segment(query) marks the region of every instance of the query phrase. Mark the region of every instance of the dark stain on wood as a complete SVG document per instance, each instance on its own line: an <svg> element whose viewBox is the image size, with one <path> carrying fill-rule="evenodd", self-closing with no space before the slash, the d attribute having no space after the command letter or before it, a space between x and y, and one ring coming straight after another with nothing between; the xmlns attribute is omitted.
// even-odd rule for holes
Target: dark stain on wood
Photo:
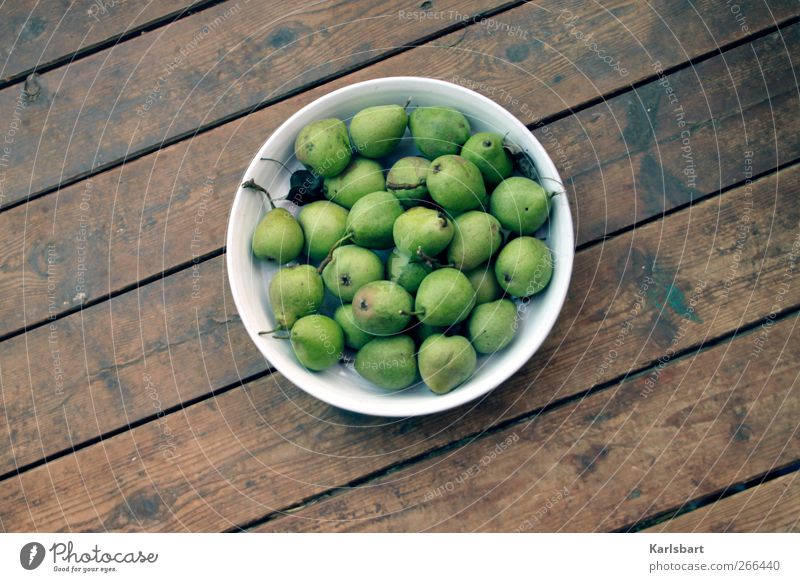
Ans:
<svg viewBox="0 0 800 582"><path fill-rule="evenodd" d="M634 500L640 497L642 492L640 488L636 487L630 491L626 497L629 500Z"/></svg>
<svg viewBox="0 0 800 582"><path fill-rule="evenodd" d="M508 46L505 51L507 57L510 62L514 63L518 63L524 61L528 57L530 50L530 45L526 43L527 44L519 44Z"/></svg>
<svg viewBox="0 0 800 582"><path fill-rule="evenodd" d="M597 464L608 455L607 446L592 445L583 453L577 455L577 460L579 471L579 477L584 478L589 474L597 470Z"/></svg>
<svg viewBox="0 0 800 582"><path fill-rule="evenodd" d="M163 505L160 495L142 490L132 494L114 507L103 521L104 528L108 530L120 530L135 527L143 522L155 521L161 514Z"/></svg>
<svg viewBox="0 0 800 582"><path fill-rule="evenodd" d="M283 26L271 34L268 38L268 43L273 47L279 49L287 46L293 43L297 40L298 36L295 30L287 26Z"/></svg>

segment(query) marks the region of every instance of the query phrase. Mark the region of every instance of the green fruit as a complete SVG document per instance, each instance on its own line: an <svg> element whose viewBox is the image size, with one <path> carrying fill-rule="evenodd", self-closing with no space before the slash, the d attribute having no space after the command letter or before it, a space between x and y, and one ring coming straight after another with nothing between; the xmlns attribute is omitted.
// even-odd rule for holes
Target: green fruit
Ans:
<svg viewBox="0 0 800 582"><path fill-rule="evenodd" d="M476 165L479 169L487 185L494 187L513 173L513 161L510 155L503 146L503 138L499 133L481 132L471 136L464 145L461 151L461 155Z"/></svg>
<svg viewBox="0 0 800 582"><path fill-rule="evenodd" d="M386 278L389 280L398 284L410 293L415 293L422 281L432 270L427 264L422 262L411 256L394 249L387 259L386 266Z"/></svg>
<svg viewBox="0 0 800 582"><path fill-rule="evenodd" d="M377 338L371 341L358 351L355 360L355 368L362 377L382 388L396 390L406 388L415 382L417 374L416 350L414 342L408 335L400 335L395 337Z"/></svg>
<svg viewBox="0 0 800 582"><path fill-rule="evenodd" d="M405 208L414 206L426 198L429 192L426 185L427 173L431 163L428 159L417 157L404 157L397 161L390 170L386 179L386 189L394 194Z"/></svg>
<svg viewBox="0 0 800 582"><path fill-rule="evenodd" d="M490 204L491 212L507 230L524 235L531 235L546 222L550 211L550 197L540 185L532 180L522 177L511 177L500 183L492 194Z"/></svg>
<svg viewBox="0 0 800 582"><path fill-rule="evenodd" d="M394 222L403 212L403 208L395 196L388 192L382 191L369 194L358 200L353 206L347 218L347 232L351 234L353 242L360 246L377 249L387 249L393 246L392 230Z"/></svg>
<svg viewBox="0 0 800 582"><path fill-rule="evenodd" d="M455 234L447 252L448 261L456 267L462 270L470 270L491 258L503 243L500 225L496 218L489 214L479 211L469 211L455 218Z"/></svg>
<svg viewBox="0 0 800 582"><path fill-rule="evenodd" d="M395 220L393 227L393 240L397 249L409 255L416 256L420 250L425 255L432 257L442 252L451 242L454 232L453 224L444 212L424 207L415 207L406 211Z"/></svg>
<svg viewBox="0 0 800 582"><path fill-rule="evenodd" d="M497 282L495 275L493 266L487 264L483 264L465 273L476 292L476 306L499 299L503 295L503 291Z"/></svg>
<svg viewBox="0 0 800 582"><path fill-rule="evenodd" d="M353 313L356 324L365 332L375 335L392 335L398 333L404 329L410 321L413 301L411 295L399 285L390 281L374 281L363 286L356 293L353 300Z"/></svg>
<svg viewBox="0 0 800 582"><path fill-rule="evenodd" d="M348 303L339 306L334 313L334 320L339 324L343 331L345 344L352 349L359 350L375 337L360 329L354 320L352 306Z"/></svg>
<svg viewBox="0 0 800 582"><path fill-rule="evenodd" d="M434 393L441 394L447 393L467 380L475 371L477 364L477 358L475 350L467 339L461 336L446 336L437 334L431 336L424 341L418 353L418 360L420 372L423 380Z"/></svg>
<svg viewBox="0 0 800 582"><path fill-rule="evenodd" d="M523 236L512 240L500 251L495 266L495 272L497 280L500 286L513 296L520 297L526 297L541 291L549 282L552 276L553 268L553 258L549 249L543 242L535 238Z"/></svg>
<svg viewBox="0 0 800 582"><path fill-rule="evenodd" d="M460 146L466 142L470 135L470 125L465 116L453 108L435 106L433 107L418 107L410 114L409 126L416 145L422 154L431 160L443 155L458 153Z"/></svg>
<svg viewBox="0 0 800 582"><path fill-rule="evenodd" d="M295 155L300 162L315 173L325 178L337 175L348 165L351 155L350 142L345 124L340 119L330 118L312 122L302 128L296 139L294 147Z"/></svg>
<svg viewBox="0 0 800 582"><path fill-rule="evenodd" d="M370 193L385 190L385 181L381 165L372 160L356 156L341 174L324 180L323 192L326 198L347 208L352 208L356 201Z"/></svg>
<svg viewBox="0 0 800 582"><path fill-rule="evenodd" d="M348 210L334 203L327 201L316 201L304 206L299 214L298 219L305 235L304 250L307 256L314 261L320 261L327 256L331 248L346 234L346 225L348 218Z"/></svg>
<svg viewBox="0 0 800 582"><path fill-rule="evenodd" d="M281 268L273 277L269 285L269 300L279 329L290 329L299 318L316 312L321 306L324 295L324 289L322 279L313 266L306 265Z"/></svg>
<svg viewBox="0 0 800 582"><path fill-rule="evenodd" d="M294 353L301 364L308 369L314 371L322 371L336 364L342 356L344 348L344 337L341 327L332 319L323 315L316 314L306 316L298 320L291 329L290 340Z"/></svg>
<svg viewBox="0 0 800 582"><path fill-rule="evenodd" d="M505 347L513 339L516 329L517 308L513 302L507 299L499 300L479 305L473 310L468 323L469 336L476 351L485 354L491 354Z"/></svg>
<svg viewBox="0 0 800 582"><path fill-rule="evenodd" d="M337 297L346 302L352 301L357 290L367 283L383 279L384 267L379 257L372 251L353 245L349 245L338 248L333 252L331 262L325 266L322 275L326 287Z"/></svg>
<svg viewBox="0 0 800 582"><path fill-rule="evenodd" d="M378 158L389 154L399 143L405 132L408 121L408 117L404 108L398 105L383 105L366 108L360 111L352 118L350 125L350 133L353 144L362 155L371 158ZM374 189L379 191L383 187Z"/></svg>
<svg viewBox="0 0 800 582"><path fill-rule="evenodd" d="M420 321L427 324L437 326L450 326L464 320L469 314L475 303L475 291L467 277L461 271L451 268L442 268L432 272L422 281L416 295L415 310Z"/></svg>
<svg viewBox="0 0 800 582"><path fill-rule="evenodd" d="M452 155L446 155L437 158L433 161L427 175L426 181L429 192L434 201L446 209L453 212L462 212L487 206L488 201L484 181L479 169L471 162L460 156Z"/></svg>
<svg viewBox="0 0 800 582"><path fill-rule="evenodd" d="M298 257L303 247L304 238L301 226L290 212L283 208L276 208L269 211L258 224L254 232L252 240L252 249L255 256L260 259L274 260L281 264L289 262Z"/></svg>

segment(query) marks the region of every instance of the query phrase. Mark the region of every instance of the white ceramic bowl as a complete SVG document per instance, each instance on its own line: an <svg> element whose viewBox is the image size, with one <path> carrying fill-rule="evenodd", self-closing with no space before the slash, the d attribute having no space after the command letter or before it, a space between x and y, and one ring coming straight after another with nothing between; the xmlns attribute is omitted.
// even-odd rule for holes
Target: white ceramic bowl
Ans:
<svg viewBox="0 0 800 582"><path fill-rule="evenodd" d="M538 349L556 321L566 296L572 269L574 250L572 221L566 195L555 196L549 222L541 229L555 259L554 273L550 284L520 309L519 329L513 341L499 353L478 358L478 369L471 379L448 394L436 396L421 383L403 391L391 392L377 388L359 376L351 366L339 365L320 373L308 371L295 359L288 341L258 335L259 331L273 329L275 324L268 300L268 282L279 267L274 263L255 259L250 246L252 233L266 209L258 192L239 188L230 215L227 234L227 269L233 295L238 312L252 340L272 366L306 392L334 406L365 414L392 417L421 415L443 411L471 401L491 391L522 367ZM435 79L416 77L394 77L361 82L334 91L305 106L286 121L267 139L245 172L242 182L252 178L275 196L285 196L289 187L289 174L277 164L259 159L265 157L286 161L292 170L302 168L293 155L293 144L301 127L317 119L336 117L347 121L362 108L382 104L402 104L411 96L411 107L441 105L454 107L468 117L473 131L493 131L504 135L527 151L548 191L560 190L560 177L551 159L530 131L510 113L490 99L463 87ZM405 155L416 155L412 140L404 139L391 161ZM300 209L284 202L285 207L296 213Z"/></svg>

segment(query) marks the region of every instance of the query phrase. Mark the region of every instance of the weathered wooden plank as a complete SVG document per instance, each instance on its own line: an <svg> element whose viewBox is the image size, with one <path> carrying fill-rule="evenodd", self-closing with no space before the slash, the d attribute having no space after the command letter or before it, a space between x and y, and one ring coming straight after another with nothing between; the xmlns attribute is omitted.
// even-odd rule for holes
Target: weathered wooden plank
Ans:
<svg viewBox="0 0 800 582"><path fill-rule="evenodd" d="M573 207L577 208L576 227L578 244L590 241L640 220L652 217L711 192L723 189L800 157L800 144L794 136L797 130L784 124L785 120L800 118L800 107L796 87L786 81L793 68L791 52L800 46L800 26L795 25L777 33L731 51L722 58L715 58L617 97L607 104L583 111L537 132L541 141L557 153L559 144L572 171L568 185Z"/></svg>
<svg viewBox="0 0 800 582"><path fill-rule="evenodd" d="M149 423L0 483L0 518L6 529L193 529L214 530L245 522L370 473L493 426L647 364L760 319L773 308L781 283L795 281L786 256L800 244L797 235L800 212L800 168L795 167L675 214L577 254L570 296L557 326L539 353L509 382L481 402L442 415L393 422L341 412L309 397L276 374L166 417L179 466L163 456L164 432L159 423ZM7 398L18 399L34 391L39 429L31 419L17 442L34 444L17 452L36 460L42 453L35 447L58 417L68 416L70 427L87 419L71 412L82 403L91 403L91 394L75 381L64 398L23 376ZM158 355L171 350L169 336L148 356L148 372L158 386L175 382L183 399L208 389L182 380L187 366ZM169 308L181 313L195 309L179 291L170 291ZM781 296L781 306L800 304L800 290L792 284ZM141 518L142 508L125 513L126 498L159 509ZM782 210L777 214L744 210L755 200ZM41 341L28 343L34 360L47 358ZM223 284L221 267L201 280L206 284ZM48 442L69 444L69 436L55 428ZM659 367L657 393L673 374ZM143 370L134 361L126 372L136 380ZM186 341L183 349L204 351L199 344ZM161 394L165 408L177 389ZM2 434L21 423L11 416ZM135 418L135 406L123 406L128 418ZM119 408L108 407L102 415L120 415ZM693 296L693 289L703 283L702 296ZM766 344L776 343L770 328ZM136 359L139 353L131 351L125 361Z"/></svg>
<svg viewBox="0 0 800 582"><path fill-rule="evenodd" d="M748 478L799 457L800 447L796 434L800 401L796 397L800 359L790 345L797 342L797 315L774 326L767 347L754 357L751 334L666 366L658 387L646 396L648 376L639 377L528 422L518 424L452 451L320 502L301 511L266 523L259 531L321 530L352 531L609 531L723 487L729 483Z"/></svg>
<svg viewBox="0 0 800 582"><path fill-rule="evenodd" d="M35 99L26 99L17 85L0 92L0 111L5 119L19 118L7 156L9 165L0 207L119 161L178 136L193 134L196 129L287 94L426 37L455 21L401 16L409 7L408 1L394 0L378 3L360 0L353 2L305 2L297 6L280 2L229 2L211 8L39 76ZM502 5L503 1L441 0L436 9L467 18Z"/></svg>
<svg viewBox="0 0 800 582"><path fill-rule="evenodd" d="M166 410L178 404L229 385L266 369L267 365L240 323L227 287L223 258L218 258L49 324L6 342L0 356L4 417L1 423L0 474Z"/></svg>
<svg viewBox="0 0 800 582"><path fill-rule="evenodd" d="M110 40L152 25L159 21L180 15L197 4L206 3L201 0L164 0L157 2L113 2L98 0L79 0L55 6L49 2L38 2L34 0L17 0L4 3L0 11L0 36L4 41L0 54L3 64L0 74L0 83L71 56L78 52L90 50Z"/></svg>
<svg viewBox="0 0 800 582"><path fill-rule="evenodd" d="M0 258L5 266L0 276L0 333L9 333L127 286L222 247L228 213L241 172L264 137L297 108L337 86L386 74L414 73L416 49L212 131L63 190L57 197L46 197L0 215ZM793 50L800 47L800 26L795 26L673 75L669 80L673 90L679 92L687 126L681 128L658 81L538 130L537 135L565 170L580 244L638 220L660 214L692 198L744 180L747 174L767 171L776 164L775 150L782 161L800 156L796 133L800 127L800 108L793 88L781 81L791 75L791 62L780 48L784 42ZM696 189L687 188L681 137L683 131L691 131L692 162L698 170ZM460 46L469 51L487 51L492 37L479 38L468 35ZM56 246L50 277L44 265L49 244ZM447 75L449 62L438 67L433 63L429 75ZM53 305L47 299L48 283L55 288ZM523 116L524 102L515 112ZM25 230L13 226L24 222Z"/></svg>
<svg viewBox="0 0 800 582"><path fill-rule="evenodd" d="M794 472L726 498L709 505L674 518L644 530L647 532L800 532L800 480L798 472Z"/></svg>
<svg viewBox="0 0 800 582"><path fill-rule="evenodd" d="M462 22L467 16L502 4L485 5L469 0L449 0L433 9L440 18L422 18L404 2L306 5L295 12L288 7L270 9L261 5L237 4L215 7L40 77L37 99L18 107L19 87L0 92L0 110L10 118L16 106L22 119L9 155L10 165L1 204L7 204L118 161L176 136L189 135L197 128L259 104L423 38L447 24ZM525 5L431 44L424 57L418 56L410 73L419 74L419 58L429 66L434 61L452 76L473 80L481 67L488 70L477 79L532 106L526 117L547 115L566 109L565 96L580 95L579 103L654 74L650 62L656 58L666 66L678 65L692 55L703 54L796 14L792 0L775 0L770 14L759 0L741 3L750 17L746 28L715 1L662 0L654 4L623 0L609 0L605 10L591 10L578 0L550 2ZM608 66L584 39L588 33L619 67ZM475 36L489 38L479 51L469 52L461 44Z"/></svg>

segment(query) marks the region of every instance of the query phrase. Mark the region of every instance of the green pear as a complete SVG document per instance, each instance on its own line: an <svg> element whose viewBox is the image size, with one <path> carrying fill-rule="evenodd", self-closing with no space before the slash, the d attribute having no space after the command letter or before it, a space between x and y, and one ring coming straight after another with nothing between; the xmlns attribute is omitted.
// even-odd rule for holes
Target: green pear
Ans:
<svg viewBox="0 0 800 582"><path fill-rule="evenodd" d="M347 302L351 301L357 290L366 284L383 278L384 268L382 261L374 252L354 245L348 245L334 249L331 261L325 266L322 272L323 281L330 292L343 301Z"/></svg>
<svg viewBox="0 0 800 582"><path fill-rule="evenodd" d="M350 142L346 126L340 119L328 118L312 122L302 128L297 137L294 146L295 155L300 162L315 173L325 178L334 176L343 171L350 161L351 153Z"/></svg>
<svg viewBox="0 0 800 582"><path fill-rule="evenodd" d="M432 160L443 155L458 153L460 146L466 142L470 135L470 124L464 115L451 107L432 106L434 107L419 107L412 111L409 120L409 127L416 146L425 157Z"/></svg>
<svg viewBox="0 0 800 582"><path fill-rule="evenodd" d="M385 181L381 165L373 160L355 156L344 171L336 176L324 179L323 192L326 198L349 209L354 205L356 201L370 193L385 190Z"/></svg>
<svg viewBox="0 0 800 582"><path fill-rule="evenodd" d="M479 305L473 310L467 325L472 345L478 353L491 354L504 348L514 337L517 327L517 309L515 304L507 298Z"/></svg>
<svg viewBox="0 0 800 582"><path fill-rule="evenodd" d="M447 251L448 261L456 267L462 270L471 270L492 257L502 244L503 240L500 224L495 217L487 213L479 211L469 211L455 218L455 231L453 239Z"/></svg>
<svg viewBox="0 0 800 582"><path fill-rule="evenodd" d="M394 195L388 192L382 191L369 194L358 200L353 206L347 218L347 231L351 236L353 242L360 246L376 249L387 249L393 246L392 231L394 222L403 212L403 207Z"/></svg>
<svg viewBox="0 0 800 582"><path fill-rule="evenodd" d="M380 158L392 152L399 143L405 132L408 121L408 117L404 108L396 104L369 107L358 112L350 122L350 133L353 145L364 156L371 158Z"/></svg>
<svg viewBox="0 0 800 582"><path fill-rule="evenodd" d="M321 306L324 296L324 288L321 276L317 272L315 268L309 265L298 265L280 269L272 278L269 285L269 299L276 321L278 329L290 329L299 318L316 312Z"/></svg>
<svg viewBox="0 0 800 582"><path fill-rule="evenodd" d="M431 272L432 268L425 263L414 257L394 249L386 260L386 279L398 284L411 294L415 293L424 278Z"/></svg>
<svg viewBox="0 0 800 582"><path fill-rule="evenodd" d="M345 345L353 349L358 350L375 338L359 328L355 321L351 303L339 305L334 314L334 319L341 327L344 335Z"/></svg>
<svg viewBox="0 0 800 582"><path fill-rule="evenodd" d="M487 185L493 187L513 174L513 161L510 155L503 146L503 138L500 134L488 132L480 132L471 136L463 146L460 155L475 164L479 169Z"/></svg>
<svg viewBox="0 0 800 582"><path fill-rule="evenodd" d="M426 184L427 174L431 161L421 157L405 157L398 160L389 171L386 180L386 189L394 194L405 208L414 206L427 198L428 190Z"/></svg>
<svg viewBox="0 0 800 582"><path fill-rule="evenodd" d="M407 325L411 318L413 300L410 294L399 285L390 281L375 281L365 285L358 290L353 299L353 313L356 324L365 332L375 335L391 335L401 332Z"/></svg>
<svg viewBox="0 0 800 582"><path fill-rule="evenodd" d="M416 348L413 339L406 335L401 335L390 337L373 339L358 351L355 360L355 367L359 374L372 383L382 388L393 390L398 390L409 387L415 382L417 375Z"/></svg>
<svg viewBox="0 0 800 582"><path fill-rule="evenodd" d="M252 239L252 249L255 256L260 259L274 260L281 264L289 262L297 258L302 251L304 238L301 226L290 212L283 208L275 208L266 213L255 229Z"/></svg>
<svg viewBox="0 0 800 582"><path fill-rule="evenodd" d="M462 336L445 336L438 333L427 338L420 348L418 355L419 368L423 381L434 393L443 394L449 392L467 380L475 371L477 364L477 356L473 347L467 339Z"/></svg>
<svg viewBox="0 0 800 582"><path fill-rule="evenodd" d="M430 194L434 201L447 210L458 213L487 206L488 202L485 185L480 171L475 164L460 156L454 155L446 155L434 159L427 174L426 183Z"/></svg>
<svg viewBox="0 0 800 582"><path fill-rule="evenodd" d="M475 291L467 277L461 271L451 268L443 268L434 271L425 277L416 293L415 310L420 321L427 324L437 326L451 326L467 318L475 303Z"/></svg>
<svg viewBox="0 0 800 582"><path fill-rule="evenodd" d="M301 364L306 368L313 371L322 371L336 364L342 356L344 348L344 336L341 327L332 319L323 315L313 314L304 317L298 320L291 329L290 340L295 355Z"/></svg>
<svg viewBox="0 0 800 582"><path fill-rule="evenodd" d="M525 177L511 177L501 182L495 189L491 197L490 206L491 212L499 221L504 228L512 232L524 235L531 235L545 223L549 215L550 209L550 197L539 184Z"/></svg>
<svg viewBox="0 0 800 582"><path fill-rule="evenodd" d="M552 276L553 268L553 257L548 247L542 241L531 237L523 236L512 240L500 251L495 266L495 273L499 285L511 295L518 297L526 297L539 292L548 284Z"/></svg>
<svg viewBox="0 0 800 582"><path fill-rule="evenodd" d="M424 207L413 207L406 211L395 220L393 227L393 237L394 243L398 250L415 257L418 253L432 257L442 252L450 243L453 238L454 232L453 224L444 212Z"/></svg>
<svg viewBox="0 0 800 582"><path fill-rule="evenodd" d="M299 214L298 219L304 233L304 251L309 258L314 261L320 261L327 256L333 246L345 236L348 217L348 210L332 202L321 200L304 205Z"/></svg>
<svg viewBox="0 0 800 582"><path fill-rule="evenodd" d="M488 264L483 264L465 273L476 292L476 305L480 305L486 303L497 300L503 295L503 291L497 282L493 266Z"/></svg>

